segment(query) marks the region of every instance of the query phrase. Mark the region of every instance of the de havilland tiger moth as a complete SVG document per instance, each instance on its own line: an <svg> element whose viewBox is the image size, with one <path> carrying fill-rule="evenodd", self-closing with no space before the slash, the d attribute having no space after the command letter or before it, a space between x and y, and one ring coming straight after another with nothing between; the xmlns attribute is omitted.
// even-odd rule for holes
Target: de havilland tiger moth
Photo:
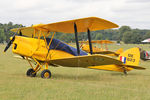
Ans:
<svg viewBox="0 0 150 100"><path fill-rule="evenodd" d="M130 71L134 69L145 69L145 68L138 66L140 58L140 53L139 48L132 48L122 53L118 56L118 59L110 57L110 56L99 54L93 54L93 52L91 40L91 34L90 34L92 31L116 28L118 27L118 25L104 19L99 18L95 17L86 17L88 18L84 18L71 20L59 22L47 24L42 24L34 25L30 27L25 27L13 29L11 31L16 33L10 38L10 40L4 50L5 53L12 43L12 52L22 57L26 60L27 60L29 64L32 67L27 70L26 75L31 77L35 77L37 72L41 70L41 77L44 78L49 78L51 77L51 73L49 69L48 68L49 64L51 66L60 66L69 67L80 68L78 67L84 68L97 69L113 71L122 72L127 75L127 71ZM55 33L58 34L55 32L59 32L69 34L75 34L76 48L70 46L63 42L59 40L54 38ZM80 50L80 48L78 40L78 34L81 32L87 32L88 39L89 43L90 52L89 53L83 52L85 51ZM36 62L36 66L33 66L33 65L32 61Z"/></svg>

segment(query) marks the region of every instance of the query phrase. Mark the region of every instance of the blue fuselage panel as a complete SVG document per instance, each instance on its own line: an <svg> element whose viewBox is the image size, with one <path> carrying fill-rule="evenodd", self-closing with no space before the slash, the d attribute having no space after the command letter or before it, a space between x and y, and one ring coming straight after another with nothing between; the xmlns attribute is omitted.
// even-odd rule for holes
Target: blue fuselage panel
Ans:
<svg viewBox="0 0 150 100"><path fill-rule="evenodd" d="M61 50L71 54L75 56L78 56L77 51L77 49L73 47L68 45L68 44L65 43L60 41L61 40L55 39L53 39L51 45L50 44L50 49L52 49ZM81 50L80 51L80 56L85 55L87 55L87 53ZM46 38L47 44L49 44L49 43L51 39L52 38Z"/></svg>

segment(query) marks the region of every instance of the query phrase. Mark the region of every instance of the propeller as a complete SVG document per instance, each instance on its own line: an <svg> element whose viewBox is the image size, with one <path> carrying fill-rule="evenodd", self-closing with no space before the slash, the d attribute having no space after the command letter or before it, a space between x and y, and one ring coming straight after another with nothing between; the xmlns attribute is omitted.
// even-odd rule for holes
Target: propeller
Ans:
<svg viewBox="0 0 150 100"><path fill-rule="evenodd" d="M11 37L4 50L5 53L11 45L15 39L15 36L18 32L22 25L20 25L16 32L17 33L13 33L15 34ZM22 35L21 30L19 34Z"/></svg>

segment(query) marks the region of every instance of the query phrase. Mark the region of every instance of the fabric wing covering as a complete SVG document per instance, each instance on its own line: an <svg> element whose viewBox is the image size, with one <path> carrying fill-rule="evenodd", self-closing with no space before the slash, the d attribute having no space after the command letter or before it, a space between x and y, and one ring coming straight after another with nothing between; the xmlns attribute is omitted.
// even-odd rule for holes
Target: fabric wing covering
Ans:
<svg viewBox="0 0 150 100"><path fill-rule="evenodd" d="M50 49L54 49L64 51L69 53L75 56L78 56L77 51L77 49L68 45L69 44L64 43L57 39L54 39L53 37L51 44L50 45ZM85 55L87 55L87 53L81 50L80 51L80 56ZM52 38L46 38L47 44L49 44L49 43L51 39Z"/></svg>
<svg viewBox="0 0 150 100"><path fill-rule="evenodd" d="M73 33L74 35L74 24L78 25L77 26L77 32L87 32L87 29L91 30L89 31L94 31L108 29L120 27L116 24L101 18L93 17L86 17L88 18L83 18L71 20L59 22L47 24L40 24L34 25L30 27L24 27L20 28L18 32L18 35L21 30L22 34L22 35L30 37L32 37L32 34L36 31L42 30L41 31L46 35L50 33L48 32L54 32L69 33ZM16 29L11 29L11 31L16 32L18 29L19 28L14 28Z"/></svg>

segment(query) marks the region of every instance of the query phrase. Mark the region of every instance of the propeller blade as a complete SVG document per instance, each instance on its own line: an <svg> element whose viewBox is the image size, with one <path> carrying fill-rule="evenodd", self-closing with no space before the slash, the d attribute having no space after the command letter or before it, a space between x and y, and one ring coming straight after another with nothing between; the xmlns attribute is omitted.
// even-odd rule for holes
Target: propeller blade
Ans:
<svg viewBox="0 0 150 100"><path fill-rule="evenodd" d="M10 46L12 44L11 40L10 40L4 50L5 53Z"/></svg>
<svg viewBox="0 0 150 100"><path fill-rule="evenodd" d="M18 32L22 25L20 25L17 31L16 32L15 34L14 32L14 36L13 34L12 39L10 39L6 46L4 50L5 53L11 45L15 39L15 36ZM20 35L22 35L21 31L20 30Z"/></svg>
<svg viewBox="0 0 150 100"><path fill-rule="evenodd" d="M7 45L4 50L5 53L7 50L11 45L15 39L15 35L11 40L10 39Z"/></svg>

